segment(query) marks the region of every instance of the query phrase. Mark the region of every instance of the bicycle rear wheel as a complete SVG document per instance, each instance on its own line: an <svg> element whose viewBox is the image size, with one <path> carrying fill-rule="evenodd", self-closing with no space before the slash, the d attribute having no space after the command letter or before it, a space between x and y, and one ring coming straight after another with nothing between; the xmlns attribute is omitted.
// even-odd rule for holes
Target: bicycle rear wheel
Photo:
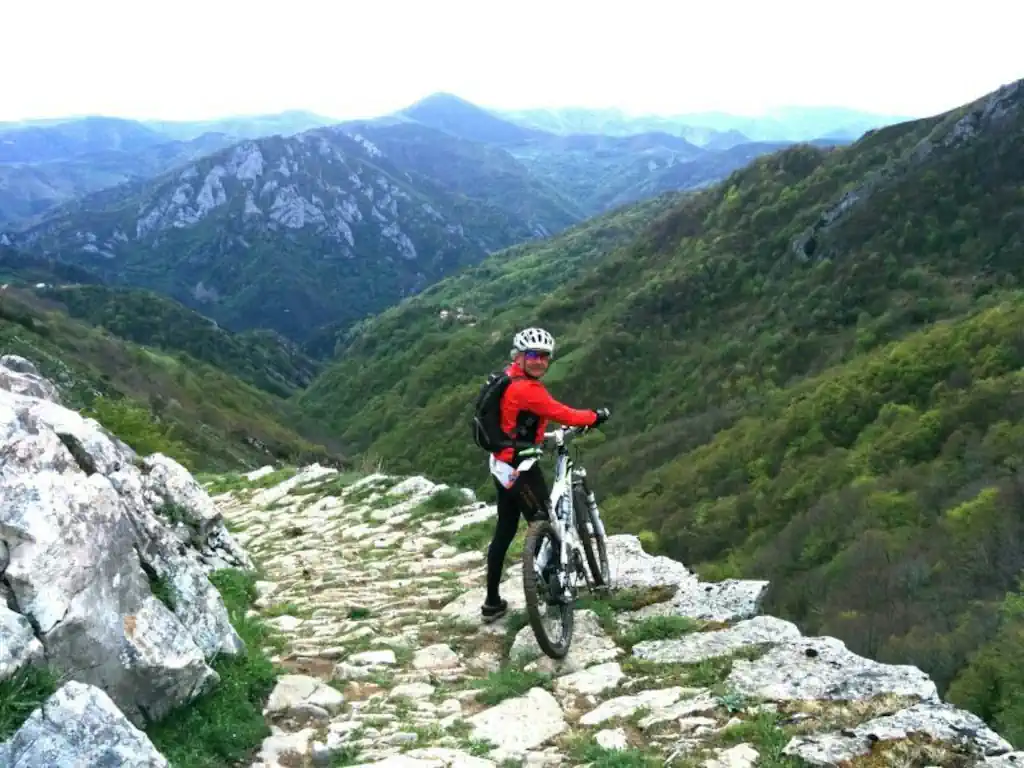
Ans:
<svg viewBox="0 0 1024 768"><path fill-rule="evenodd" d="M579 482L573 489L577 531L580 538L588 566L594 586L603 587L610 587L610 568L607 553L605 537L600 531L597 521L593 519L586 499L588 490L585 482Z"/></svg>
<svg viewBox="0 0 1024 768"><path fill-rule="evenodd" d="M551 658L560 659L565 657L571 644L574 624L574 600L564 600L558 580L560 574L565 566L559 560L560 546L554 530L549 521L542 520L530 523L525 540L523 558L523 578L526 610L530 626L542 651Z"/></svg>

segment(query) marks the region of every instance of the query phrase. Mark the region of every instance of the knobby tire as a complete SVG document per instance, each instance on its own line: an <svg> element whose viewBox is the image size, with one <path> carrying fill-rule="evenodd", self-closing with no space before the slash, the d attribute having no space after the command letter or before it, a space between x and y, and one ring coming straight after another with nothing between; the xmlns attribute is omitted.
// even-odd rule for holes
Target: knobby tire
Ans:
<svg viewBox="0 0 1024 768"><path fill-rule="evenodd" d="M558 547L558 541L554 530L548 520L540 520L529 524L524 545L523 562L523 575L524 593L528 620L540 648L548 656L555 659L564 658L568 653L572 640L574 621L573 602L561 605L561 618L563 637L560 643L555 643L549 638L542 620L541 607L546 606L547 586L539 582L535 568L535 557L545 537L550 539L552 547Z"/></svg>

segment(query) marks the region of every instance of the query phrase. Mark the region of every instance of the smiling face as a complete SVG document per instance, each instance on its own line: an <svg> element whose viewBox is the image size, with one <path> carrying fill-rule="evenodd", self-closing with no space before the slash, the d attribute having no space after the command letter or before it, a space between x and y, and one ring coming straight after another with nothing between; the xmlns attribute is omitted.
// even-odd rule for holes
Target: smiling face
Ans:
<svg viewBox="0 0 1024 768"><path fill-rule="evenodd" d="M547 370L550 362L550 354L545 351L528 350L516 355L516 361L523 369L528 376L539 379L543 377Z"/></svg>

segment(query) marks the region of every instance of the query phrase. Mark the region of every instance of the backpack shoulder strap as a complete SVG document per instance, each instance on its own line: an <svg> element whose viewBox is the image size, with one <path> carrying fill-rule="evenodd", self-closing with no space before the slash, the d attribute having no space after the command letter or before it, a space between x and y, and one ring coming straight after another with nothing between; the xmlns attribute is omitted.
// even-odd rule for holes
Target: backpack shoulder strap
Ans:
<svg viewBox="0 0 1024 768"><path fill-rule="evenodd" d="M507 380L502 387L501 397L503 398L507 392L509 387L515 382L521 380L529 378L525 376L511 376L502 372L502 376Z"/></svg>

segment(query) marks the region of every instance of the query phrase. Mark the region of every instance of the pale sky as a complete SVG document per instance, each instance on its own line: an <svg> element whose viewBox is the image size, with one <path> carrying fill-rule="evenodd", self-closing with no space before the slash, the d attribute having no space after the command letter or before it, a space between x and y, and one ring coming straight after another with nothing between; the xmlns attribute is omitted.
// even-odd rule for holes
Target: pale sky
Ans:
<svg viewBox="0 0 1024 768"><path fill-rule="evenodd" d="M749 115L779 105L837 105L890 114L921 116L950 109L1024 76L1024 1L978 0L947 5L915 0L747 0L657 0L319 0L149 0L1 0L0 9L0 121L92 113L137 118L193 119L305 109L340 119L373 116L393 111L435 91L449 91L485 107L516 108L555 106L618 107L628 112L667 114L714 109Z"/></svg>

